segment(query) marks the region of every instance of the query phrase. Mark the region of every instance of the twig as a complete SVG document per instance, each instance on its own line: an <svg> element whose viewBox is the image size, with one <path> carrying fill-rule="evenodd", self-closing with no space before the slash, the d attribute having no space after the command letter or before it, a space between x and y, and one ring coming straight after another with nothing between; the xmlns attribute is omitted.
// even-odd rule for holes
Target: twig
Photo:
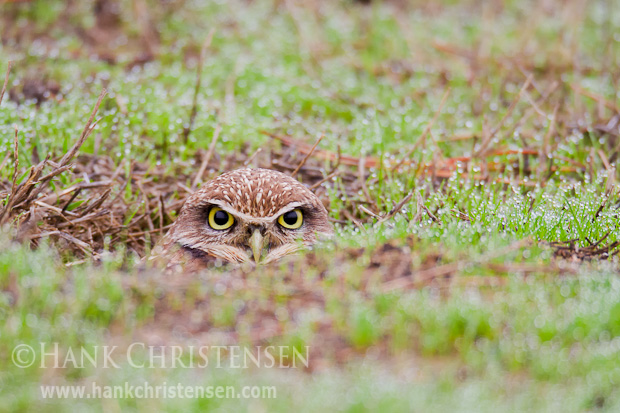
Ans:
<svg viewBox="0 0 620 413"><path fill-rule="evenodd" d="M34 204L51 211L55 212L64 218L65 213L72 216L77 217L78 217L78 215L70 211L66 211L62 210L59 208L42 202L37 200L38 201L34 201Z"/></svg>
<svg viewBox="0 0 620 413"><path fill-rule="evenodd" d="M126 171L125 181L122 185L115 197L112 200L110 204L112 205L116 203L120 199L122 199L123 195L126 193L128 186L130 187L132 181L133 171L134 173L135 160L130 160L128 171ZM126 165L126 162L122 162L119 166L119 171L121 165ZM116 176L116 170L115 173Z"/></svg>
<svg viewBox="0 0 620 413"><path fill-rule="evenodd" d="M470 221L470 219L468 215L462 212L457 209L451 209L451 213L452 211L456 216L458 218L464 221Z"/></svg>
<svg viewBox="0 0 620 413"><path fill-rule="evenodd" d="M571 89L573 89L577 93L581 95L589 98L597 102L602 104L609 109L615 112L620 114L620 108L613 103L607 100L602 96L594 93L590 91L584 89L580 86L576 84L570 84Z"/></svg>
<svg viewBox="0 0 620 413"><path fill-rule="evenodd" d="M612 169L612 167L608 159L603 150L599 149L597 152L602 161L604 166L606 170L608 170Z"/></svg>
<svg viewBox="0 0 620 413"><path fill-rule="evenodd" d="M77 197L81 192L81 187L80 189L76 190L70 198L65 204L63 207L61 212L64 214L67 209L70 205Z"/></svg>
<svg viewBox="0 0 620 413"><path fill-rule="evenodd" d="M363 232L366 233L366 230L362 223L357 220L347 209L343 209L342 211L346 218L352 222Z"/></svg>
<svg viewBox="0 0 620 413"><path fill-rule="evenodd" d="M605 168L607 172L606 194L609 198L615 187L616 171L615 167L611 165L606 155L603 150L599 149L597 152L602 161Z"/></svg>
<svg viewBox="0 0 620 413"><path fill-rule="evenodd" d="M50 232L45 232L33 235L28 238L33 239L48 237L54 235L56 235L69 241L76 245L85 252L90 254L94 254L93 253L91 246L84 242L64 232L60 231L48 231Z"/></svg>
<svg viewBox="0 0 620 413"><path fill-rule="evenodd" d="M258 148L243 164L244 166L248 166L254 159L262 150L262 148Z"/></svg>
<svg viewBox="0 0 620 413"><path fill-rule="evenodd" d="M192 194L196 191L193 189L188 187L182 183L181 182L177 182L176 185L183 190L189 194Z"/></svg>
<svg viewBox="0 0 620 413"><path fill-rule="evenodd" d="M325 135L323 134L319 137L314 145L307 155L305 156L297 167L290 175L294 177L299 171L303 166L312 154L320 142L321 142Z"/></svg>
<svg viewBox="0 0 620 413"><path fill-rule="evenodd" d="M16 202L16 201L28 196L28 195L34 186L36 181L39 175L45 164L45 160L37 165L30 168L28 176L26 182L18 186L15 190L10 196L8 201L0 213L0 224L6 223L10 218L10 214L9 214Z"/></svg>
<svg viewBox="0 0 620 413"><path fill-rule="evenodd" d="M422 204L421 206L432 220L440 225L441 225L441 220L434 215L429 209L426 205Z"/></svg>
<svg viewBox="0 0 620 413"><path fill-rule="evenodd" d="M155 229L151 216L152 212L149 205L149 200L147 195L140 180L136 180L135 182L139 190L142 195L145 213L145 215L147 219L147 225L148 225L150 230L151 230Z"/></svg>
<svg viewBox="0 0 620 413"><path fill-rule="evenodd" d="M195 189L202 180L202 177L206 169L215 149L215 147L221 131L221 127L219 123L215 129L212 139L207 152L203 158L201 165L197 174L192 184L192 189Z"/></svg>
<svg viewBox="0 0 620 413"><path fill-rule="evenodd" d="M379 220L379 224L380 223L384 222L390 219L398 213L404 206L406 204L411 200L414 194L414 192L412 191L405 197L384 216Z"/></svg>
<svg viewBox="0 0 620 413"><path fill-rule="evenodd" d="M324 178L311 186L308 188L312 191L319 187L320 186L327 181L337 176L342 172L338 170L335 170L329 174Z"/></svg>
<svg viewBox="0 0 620 413"><path fill-rule="evenodd" d="M86 222L87 222L93 219L110 213L110 211L106 209L101 210L88 215L85 215L81 217L74 220L63 223L57 225L57 228L61 228L73 226L79 223Z"/></svg>
<svg viewBox="0 0 620 413"><path fill-rule="evenodd" d="M0 164L0 170L3 170L8 161L11 156L11 152L9 151L7 151L5 156Z"/></svg>
<svg viewBox="0 0 620 413"><path fill-rule="evenodd" d="M162 232L172 227L172 223L167 225L153 230L142 231L133 233L129 233L126 235L135 237L138 236L143 236L147 234L157 233L158 232Z"/></svg>
<svg viewBox="0 0 620 413"><path fill-rule="evenodd" d="M12 209L15 204L18 195L22 195L19 189L21 189L21 185L18 189L16 182L19 163L18 156L18 129L15 125L14 149L13 153L14 161L14 171L13 173L11 190L9 196L8 201L3 209L0 210L0 224L5 223L10 217L9 213ZM33 173L34 168L31 168L31 173L26 183L30 183L33 176L32 171Z"/></svg>
<svg viewBox="0 0 620 413"><path fill-rule="evenodd" d="M45 184L58 175L59 175L72 168L75 165L69 164L53 170L42 177L39 177L44 166L48 163L48 158L46 160L37 165L37 166L33 171L31 178L26 184L18 186L18 193L20 188L24 188L22 192L24 196L20 197L21 201L13 206L16 208L23 207L27 207L29 203L36 200L45 187Z"/></svg>
<svg viewBox="0 0 620 413"><path fill-rule="evenodd" d="M14 156L14 169L13 173L12 182L11 194L15 193L17 175L18 171L19 163L18 138L18 128L19 127L15 126L14 145L13 158Z"/></svg>
<svg viewBox="0 0 620 413"><path fill-rule="evenodd" d="M341 160L341 147L339 143L337 146L337 153L336 162L334 166L332 168L328 175L330 175L336 171L339 168Z"/></svg>
<svg viewBox="0 0 620 413"><path fill-rule="evenodd" d="M50 204L54 204L58 200L63 197L75 191L80 191L84 189L90 189L104 187L113 185L113 181L109 180L103 181L97 181L86 183L82 183L75 185L63 190L59 193L55 193L38 199L44 202Z"/></svg>
<svg viewBox="0 0 620 413"><path fill-rule="evenodd" d="M159 208L160 227L160 231L163 232L164 228L164 217L166 213L165 211L165 207L164 200L162 194L160 194L159 196L160 210Z"/></svg>
<svg viewBox="0 0 620 413"><path fill-rule="evenodd" d="M58 235L66 240L71 242L78 246L81 249L86 253L92 255L93 253L91 246L84 242L72 236L71 235L61 231L59 231L57 235Z"/></svg>
<svg viewBox="0 0 620 413"><path fill-rule="evenodd" d="M363 205L359 204L361 205L358 205L358 209L363 212L377 219L381 219L381 216L378 215L374 212L367 208Z"/></svg>
<svg viewBox="0 0 620 413"><path fill-rule="evenodd" d="M184 143L187 143L194 124L195 118L197 114L197 105L198 95L201 87L202 77L202 73L207 49L210 47L213 37L215 33L215 28L212 28L208 34L202 46L197 69L195 85L194 89L194 93L188 126L183 130L183 135Z"/></svg>
<svg viewBox="0 0 620 413"><path fill-rule="evenodd" d="M92 132L92 127L94 118L101 104L103 99L107 93L105 87L101 92L99 97L83 130L79 139L67 153L62 158L59 163L58 168L65 166L75 155L82 145L86 139Z"/></svg>
<svg viewBox="0 0 620 413"><path fill-rule="evenodd" d="M595 243L591 245L591 248L594 248L601 244L609 235L611 232L612 231L608 231L600 240Z"/></svg>
<svg viewBox="0 0 620 413"><path fill-rule="evenodd" d="M6 73L5 78L2 89L0 93L0 104L1 104L8 84L10 71L12 66L13 61L8 61L8 65Z"/></svg>
<svg viewBox="0 0 620 413"><path fill-rule="evenodd" d="M416 195L416 213L412 220L409 223L409 227L410 227L414 224L420 221L422 216L422 211L423 199L419 192Z"/></svg>
<svg viewBox="0 0 620 413"><path fill-rule="evenodd" d="M361 156L359 160L358 167L358 180L365 198L369 204L373 204L376 208L376 202L372 198L366 184L365 169L365 156Z"/></svg>
<svg viewBox="0 0 620 413"><path fill-rule="evenodd" d="M81 216L85 216L86 215L92 211L100 207L103 203L108 197L112 191L111 188L109 188L105 190L105 191L100 197L91 204L83 211L81 212Z"/></svg>

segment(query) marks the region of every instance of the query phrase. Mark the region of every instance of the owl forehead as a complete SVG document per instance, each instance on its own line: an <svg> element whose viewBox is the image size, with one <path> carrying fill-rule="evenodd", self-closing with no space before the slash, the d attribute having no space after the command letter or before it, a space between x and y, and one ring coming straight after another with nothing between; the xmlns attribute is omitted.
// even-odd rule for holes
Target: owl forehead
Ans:
<svg viewBox="0 0 620 413"><path fill-rule="evenodd" d="M256 217L270 217L291 203L311 203L316 197L305 186L289 176L277 171L262 169L255 169L245 168L226 173L206 183L195 195L200 197L196 200L203 199L215 200L227 205L238 212Z"/></svg>

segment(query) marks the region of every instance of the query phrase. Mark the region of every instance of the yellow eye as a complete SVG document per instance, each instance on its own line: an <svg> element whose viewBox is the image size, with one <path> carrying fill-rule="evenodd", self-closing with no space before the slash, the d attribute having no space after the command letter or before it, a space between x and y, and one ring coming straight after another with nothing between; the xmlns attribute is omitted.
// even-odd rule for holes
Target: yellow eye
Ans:
<svg viewBox="0 0 620 413"><path fill-rule="evenodd" d="M229 213L218 207L213 207L209 212L208 219L208 223L210 227L216 230L224 230L230 228L234 224L234 220L233 216Z"/></svg>
<svg viewBox="0 0 620 413"><path fill-rule="evenodd" d="M290 229L296 229L300 228L303 222L303 217L302 213L299 209L295 209L286 213L282 215L278 218L278 223L285 228Z"/></svg>

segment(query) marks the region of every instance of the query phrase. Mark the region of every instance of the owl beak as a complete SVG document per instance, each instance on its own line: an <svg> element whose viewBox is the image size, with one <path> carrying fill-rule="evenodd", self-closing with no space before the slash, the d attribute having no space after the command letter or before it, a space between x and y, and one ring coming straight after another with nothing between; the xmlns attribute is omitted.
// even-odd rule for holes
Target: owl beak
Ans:
<svg viewBox="0 0 620 413"><path fill-rule="evenodd" d="M262 253L264 242L264 238L261 233L259 229L254 229L253 233L249 240L249 244L251 248L255 262L258 264L260 260Z"/></svg>

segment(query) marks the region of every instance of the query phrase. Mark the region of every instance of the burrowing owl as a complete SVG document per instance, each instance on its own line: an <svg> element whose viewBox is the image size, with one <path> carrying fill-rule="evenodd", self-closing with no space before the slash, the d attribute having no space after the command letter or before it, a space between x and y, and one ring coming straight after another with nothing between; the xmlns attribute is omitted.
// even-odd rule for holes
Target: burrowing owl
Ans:
<svg viewBox="0 0 620 413"><path fill-rule="evenodd" d="M199 269L218 258L230 262L245 262L268 263L316 242L321 234L330 235L332 231L327 212L320 200L306 187L291 177L273 170L244 168L225 173L206 183L185 202L176 221L164 238L162 243L154 255L164 256L170 265L185 264L186 268Z"/></svg>

